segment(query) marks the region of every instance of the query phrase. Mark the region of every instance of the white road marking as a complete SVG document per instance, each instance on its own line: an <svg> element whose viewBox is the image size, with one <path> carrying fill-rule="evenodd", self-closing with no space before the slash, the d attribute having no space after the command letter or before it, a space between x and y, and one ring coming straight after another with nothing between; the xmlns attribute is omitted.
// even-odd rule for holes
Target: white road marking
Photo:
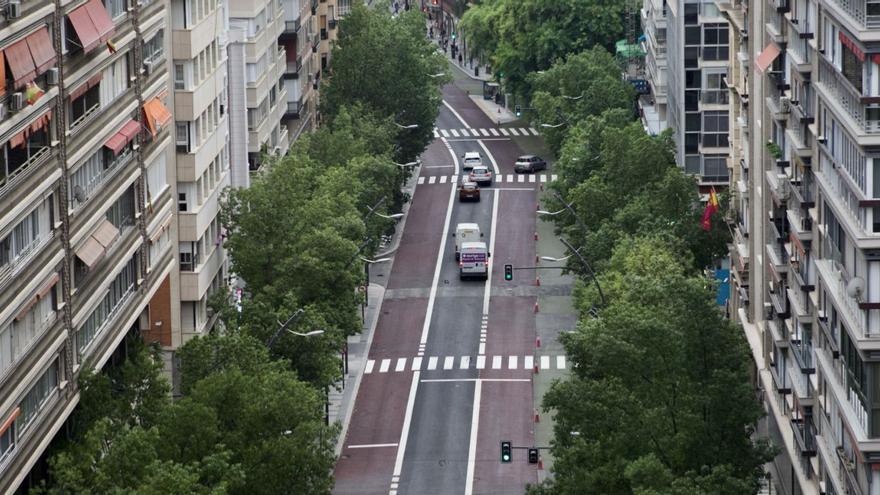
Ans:
<svg viewBox="0 0 880 495"><path fill-rule="evenodd" d="M363 373L368 374L372 373L375 364L375 360L369 359L366 364L365 372Z"/></svg>
<svg viewBox="0 0 880 495"><path fill-rule="evenodd" d="M535 136L539 135L539 132L535 129L530 127L529 129Z"/></svg>
<svg viewBox="0 0 880 495"><path fill-rule="evenodd" d="M514 355L510 356L509 355L508 365L508 369L517 369L517 367L518 357Z"/></svg>
<svg viewBox="0 0 880 495"><path fill-rule="evenodd" d="M471 126L467 124L467 123L453 107L445 100L443 100L443 103L453 114L462 124L463 125L468 128L471 128Z"/></svg>
<svg viewBox="0 0 880 495"><path fill-rule="evenodd" d="M453 137L459 137L459 133L458 132L456 129L450 129L450 132Z"/></svg>
<svg viewBox="0 0 880 495"><path fill-rule="evenodd" d="M549 369L550 365L550 356L544 355L545 356L541 356L540 362L541 366L540 365L541 369Z"/></svg>
<svg viewBox="0 0 880 495"><path fill-rule="evenodd" d="M512 174L508 174L507 177L507 182L513 183L514 181L514 175Z"/></svg>
<svg viewBox="0 0 880 495"><path fill-rule="evenodd" d="M495 136L499 136L499 135L498 131L494 128L490 128L489 130L492 135Z"/></svg>
<svg viewBox="0 0 880 495"><path fill-rule="evenodd" d="M405 358L398 358L395 369L396 372L400 372L404 370L406 366L406 363L407 359Z"/></svg>
<svg viewBox="0 0 880 495"><path fill-rule="evenodd" d="M445 370L449 370L453 368L454 364L454 356L446 356L444 360L444 364L443 369Z"/></svg>
<svg viewBox="0 0 880 495"><path fill-rule="evenodd" d="M433 357L429 357L429 359L427 369L430 370L436 370L438 361L438 357L434 356Z"/></svg>
<svg viewBox="0 0 880 495"><path fill-rule="evenodd" d="M367 444L349 445L345 448L353 449L374 448L395 447L399 444L395 443L378 443L376 444Z"/></svg>
<svg viewBox="0 0 880 495"><path fill-rule="evenodd" d="M468 369L470 365L470 356L461 356L459 369Z"/></svg>
<svg viewBox="0 0 880 495"><path fill-rule="evenodd" d="M495 251L495 244L497 228L497 222L499 206L500 192L493 194L493 201L491 221L490 226L491 226L489 244L487 249L490 254ZM488 266L489 276L486 280L484 287L483 306L482 310L483 314L489 314L489 304L491 292L492 270L492 264L487 262Z"/></svg>
<svg viewBox="0 0 880 495"><path fill-rule="evenodd" d="M379 373L386 373L390 367L391 359L384 359L381 361Z"/></svg>
<svg viewBox="0 0 880 495"><path fill-rule="evenodd" d="M523 128L519 128L520 133L524 136L528 136L529 134L527 130L528 129Z"/></svg>
<svg viewBox="0 0 880 495"><path fill-rule="evenodd" d="M443 138L442 141L451 156L453 161L454 173L457 174L459 173L459 165L458 158L453 149L451 145L447 139Z"/></svg>
<svg viewBox="0 0 880 495"><path fill-rule="evenodd" d="M470 437L466 475L465 495L472 495L475 469L478 428L479 428L479 419L482 381L476 381L474 391Z"/></svg>
<svg viewBox="0 0 880 495"><path fill-rule="evenodd" d="M439 183L442 184L446 183L447 179L447 176L444 175L439 177Z"/></svg>
<svg viewBox="0 0 880 495"><path fill-rule="evenodd" d="M514 136L519 136L519 134L515 128L509 128L510 133Z"/></svg>
<svg viewBox="0 0 880 495"><path fill-rule="evenodd" d="M494 173L497 176L500 172L498 165L493 155L482 140L478 140L477 142L481 147L489 159L492 165Z"/></svg>
<svg viewBox="0 0 880 495"><path fill-rule="evenodd" d="M434 184L436 181L436 176L430 176L428 180L429 185L430 184Z"/></svg>
<svg viewBox="0 0 880 495"><path fill-rule="evenodd" d="M440 132L443 138L444 137L449 137L449 134L447 130L443 129L441 129Z"/></svg>
<svg viewBox="0 0 880 495"><path fill-rule="evenodd" d="M423 383L438 383L461 382L529 382L532 380L528 378L445 378L447 379L439 378L437 379L424 379L420 381Z"/></svg>
<svg viewBox="0 0 880 495"><path fill-rule="evenodd" d="M523 369L532 369L534 365L533 356L529 355L528 355L524 357L524 364Z"/></svg>
<svg viewBox="0 0 880 495"><path fill-rule="evenodd" d="M551 181L557 181L558 177L558 175L556 174L552 174L551 177Z"/></svg>
<svg viewBox="0 0 880 495"><path fill-rule="evenodd" d="M529 183L533 183L537 180L536 179L535 175L529 175Z"/></svg>
<svg viewBox="0 0 880 495"><path fill-rule="evenodd" d="M437 128L434 128L433 132L434 138L439 138L440 136L440 135Z"/></svg>
<svg viewBox="0 0 880 495"><path fill-rule="evenodd" d="M502 356L493 356L492 367L492 369L501 369L502 363Z"/></svg>
<svg viewBox="0 0 880 495"><path fill-rule="evenodd" d="M488 136L490 135L486 128L482 128L478 130L482 133L483 136Z"/></svg>
<svg viewBox="0 0 880 495"><path fill-rule="evenodd" d="M499 137L495 138L491 137L484 137L476 138L468 136L464 138L449 138L448 141L451 142L466 142L475 141L481 139L485 141L509 141L512 139L508 137Z"/></svg>
<svg viewBox="0 0 880 495"><path fill-rule="evenodd" d="M520 183L524 183L525 181L525 177L524 175L520 175L516 178L518 179L517 182Z"/></svg>
<svg viewBox="0 0 880 495"><path fill-rule="evenodd" d="M421 357L414 357L412 363L411 370L414 371L419 370L421 367L422 362L423 358Z"/></svg>
<svg viewBox="0 0 880 495"><path fill-rule="evenodd" d="M478 359L478 363L480 362L479 360L482 359L484 363L485 361L485 355L484 357L485 351L485 339L481 339L484 341L479 344L478 355L479 353Z"/></svg>
<svg viewBox="0 0 880 495"><path fill-rule="evenodd" d="M460 134L464 137L469 136L469 134L468 129L460 129ZM479 135L477 134L476 134L474 135Z"/></svg>
<svg viewBox="0 0 880 495"><path fill-rule="evenodd" d="M541 174L540 177L540 181L541 183L545 183L547 182L547 178L546 174Z"/></svg>
<svg viewBox="0 0 880 495"><path fill-rule="evenodd" d="M503 136L509 136L508 130L505 128L499 128L500 131Z"/></svg>
<svg viewBox="0 0 880 495"><path fill-rule="evenodd" d="M564 355L560 355L556 357L557 365L557 369L565 369L566 367L566 359Z"/></svg>
<svg viewBox="0 0 880 495"><path fill-rule="evenodd" d="M485 363L486 357L483 355L478 355L476 361L476 368L479 369L484 369L485 367Z"/></svg>
<svg viewBox="0 0 880 495"><path fill-rule="evenodd" d="M418 179L418 183L419 185L424 184L425 180L425 178L424 176L420 176Z"/></svg>
<svg viewBox="0 0 880 495"><path fill-rule="evenodd" d="M451 175L450 178L450 183L454 184L458 182L459 175Z"/></svg>

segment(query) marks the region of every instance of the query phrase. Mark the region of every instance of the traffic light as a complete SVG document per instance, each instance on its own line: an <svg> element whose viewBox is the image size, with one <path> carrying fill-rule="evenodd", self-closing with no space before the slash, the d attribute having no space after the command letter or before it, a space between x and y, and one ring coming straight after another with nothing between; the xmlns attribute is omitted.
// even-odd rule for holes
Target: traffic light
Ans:
<svg viewBox="0 0 880 495"><path fill-rule="evenodd" d="M451 39L454 41L456 38L456 34L457 33L453 32L451 34Z"/></svg>
<svg viewBox="0 0 880 495"><path fill-rule="evenodd" d="M501 463L510 463L512 459L512 445L510 441L501 441Z"/></svg>
<svg viewBox="0 0 880 495"><path fill-rule="evenodd" d="M521 117L522 112L521 110L521 106L519 105L515 105L515 114L517 117Z"/></svg>
<svg viewBox="0 0 880 495"><path fill-rule="evenodd" d="M528 451L528 462L531 464L537 464L538 462L538 449L536 448L529 448Z"/></svg>
<svg viewBox="0 0 880 495"><path fill-rule="evenodd" d="M504 277L506 281L510 281L513 280L513 267L511 264L508 264L504 265Z"/></svg>

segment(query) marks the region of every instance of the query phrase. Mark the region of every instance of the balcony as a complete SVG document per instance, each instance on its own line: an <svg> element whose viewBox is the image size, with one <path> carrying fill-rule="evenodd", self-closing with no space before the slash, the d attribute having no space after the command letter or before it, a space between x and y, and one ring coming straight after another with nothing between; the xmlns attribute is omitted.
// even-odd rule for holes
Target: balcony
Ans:
<svg viewBox="0 0 880 495"><path fill-rule="evenodd" d="M837 6L845 12L851 17L864 29L875 29L880 28L880 5L873 3L869 4L864 0L830 0L830 3Z"/></svg>
<svg viewBox="0 0 880 495"><path fill-rule="evenodd" d="M283 76L287 79L299 79L299 73L302 68L302 55L298 55L295 61L286 61L286 69Z"/></svg>
<svg viewBox="0 0 880 495"><path fill-rule="evenodd" d="M790 98L783 95L783 92L775 88L772 84L766 87L769 94L770 95L765 98L767 107L773 119L779 121L783 121L787 119L790 112Z"/></svg>
<svg viewBox="0 0 880 495"><path fill-rule="evenodd" d="M298 101L291 102L289 101L287 102L287 106L283 116L283 120L292 120L300 118L300 114L303 106L302 98Z"/></svg>
<svg viewBox="0 0 880 495"><path fill-rule="evenodd" d="M701 98L700 100L703 105L727 105L729 102L729 91L726 89L721 89L717 90L703 90L701 93Z"/></svg>
<svg viewBox="0 0 880 495"><path fill-rule="evenodd" d="M320 42L320 38L318 33L313 33L308 36L312 49L312 53L317 53L318 46Z"/></svg>
<svg viewBox="0 0 880 495"><path fill-rule="evenodd" d="M818 90L825 94L829 100L837 104L855 123L859 131L865 134L880 134L880 107L876 106L880 103L880 97L863 96L845 77L823 58L820 58L819 69L819 80L815 83Z"/></svg>
<svg viewBox="0 0 880 495"><path fill-rule="evenodd" d="M791 424L793 435L796 440L796 448L802 457L812 457L816 455L816 450L815 427L811 421L806 421L802 419L792 419Z"/></svg>
<svg viewBox="0 0 880 495"><path fill-rule="evenodd" d="M281 40L294 39L296 38L298 33L301 28L301 18L297 18L296 20L292 21L284 21L283 29L279 37Z"/></svg>
<svg viewBox="0 0 880 495"><path fill-rule="evenodd" d="M880 339L880 332L871 332L867 326L866 311L860 308L859 301L855 298L848 295L846 290L851 278L840 263L841 253L829 241L827 236L823 241L824 249L824 258L816 261L818 273L832 298L835 306L839 309L845 320L847 325L858 339Z"/></svg>

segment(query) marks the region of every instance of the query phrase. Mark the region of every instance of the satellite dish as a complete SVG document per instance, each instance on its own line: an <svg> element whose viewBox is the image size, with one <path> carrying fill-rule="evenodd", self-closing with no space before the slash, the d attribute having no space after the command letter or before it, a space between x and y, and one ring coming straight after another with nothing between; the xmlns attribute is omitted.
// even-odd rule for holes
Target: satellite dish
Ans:
<svg viewBox="0 0 880 495"><path fill-rule="evenodd" d="M853 298L859 298L864 291L865 287L865 280L860 277L855 277L848 282L846 287L846 291L849 296Z"/></svg>
<svg viewBox="0 0 880 495"><path fill-rule="evenodd" d="M86 197L86 195L85 191L81 185L75 185L74 188L74 197L77 201L81 203L85 201Z"/></svg>

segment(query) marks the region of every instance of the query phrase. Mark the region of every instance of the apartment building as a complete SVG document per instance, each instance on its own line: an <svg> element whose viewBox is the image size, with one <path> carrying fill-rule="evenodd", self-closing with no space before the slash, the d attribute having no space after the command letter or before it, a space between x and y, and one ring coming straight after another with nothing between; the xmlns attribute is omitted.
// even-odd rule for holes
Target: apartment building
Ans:
<svg viewBox="0 0 880 495"><path fill-rule="evenodd" d="M737 183L733 202L731 259L734 267L732 313L742 326L753 352L756 386L768 413L759 430L780 448L780 454L767 466L775 493L872 494L880 492L880 282L880 159L880 82L880 3L873 0L751 0L718 5L741 34L742 48L730 60L739 60L742 79L730 88L737 96L731 110L746 116L738 159L730 155ZM735 26L740 15L743 27Z"/></svg>
<svg viewBox="0 0 880 495"><path fill-rule="evenodd" d="M687 173L697 176L705 193L711 186L718 187L726 186L729 180L727 165L729 125L728 92L723 82L727 76L729 53L729 35L728 24L713 0L645 0L642 11L646 56L646 75L653 94L639 100L646 128L661 130L667 127L673 129L676 146L676 161Z"/></svg>
<svg viewBox="0 0 880 495"><path fill-rule="evenodd" d="M127 3L122 0L27 1L8 0L0 4L0 492L9 493L28 483L28 474L78 403L77 376L84 369L101 367L113 357L125 335L148 332L168 324L174 263L173 198L174 157L171 142L171 105L166 66L166 2L154 0Z"/></svg>
<svg viewBox="0 0 880 495"><path fill-rule="evenodd" d="M228 109L227 33L229 24L225 0L171 0L171 67L174 96L177 234L178 260L176 272L180 305L172 309L180 315L172 320L180 327L163 335L162 345L173 350L193 336L203 334L214 323L208 312L208 298L216 291L226 286L228 263L222 244L223 234L219 219L220 197L224 188L230 184L230 139Z"/></svg>

